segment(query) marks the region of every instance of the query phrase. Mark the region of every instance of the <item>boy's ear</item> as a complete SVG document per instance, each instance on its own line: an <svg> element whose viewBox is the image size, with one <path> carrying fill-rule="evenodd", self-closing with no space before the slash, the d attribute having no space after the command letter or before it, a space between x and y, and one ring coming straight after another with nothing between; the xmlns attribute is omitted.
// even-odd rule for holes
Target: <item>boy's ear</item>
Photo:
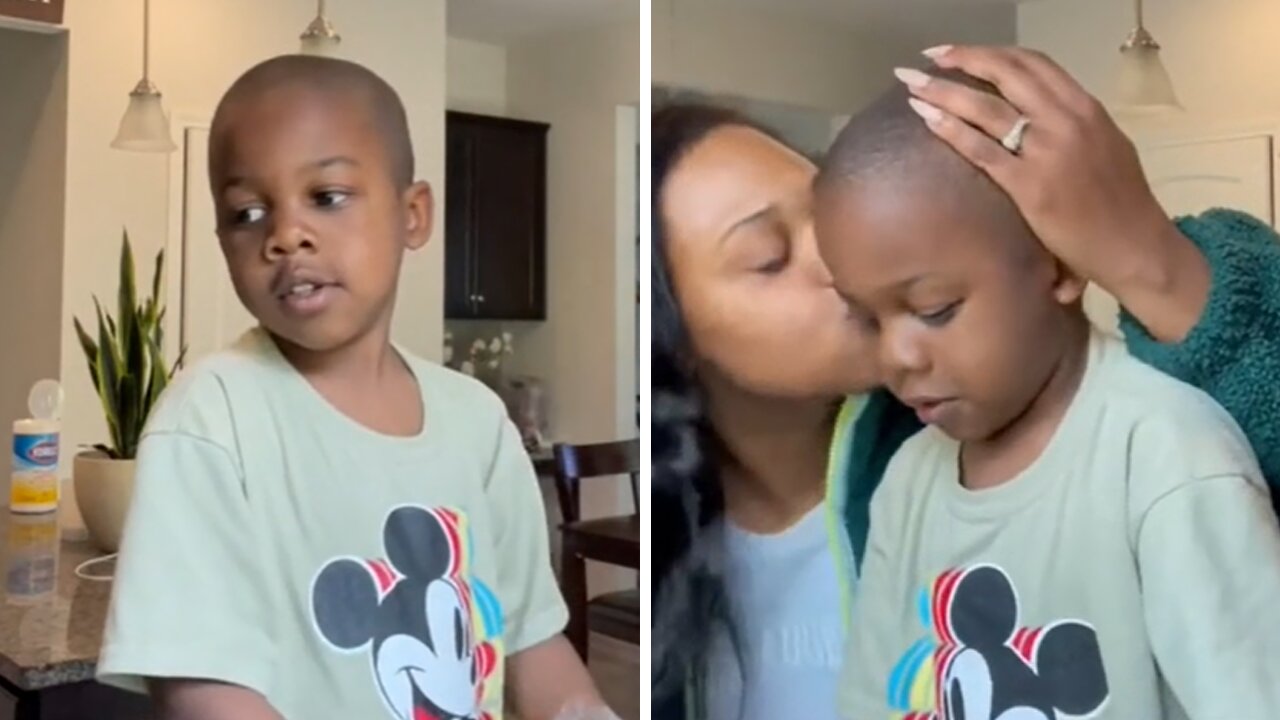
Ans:
<svg viewBox="0 0 1280 720"><path fill-rule="evenodd" d="M403 200L406 211L406 245L409 250L418 250L425 245L429 239L433 228L435 205L431 186L425 181L417 181L410 185L404 192Z"/></svg>
<svg viewBox="0 0 1280 720"><path fill-rule="evenodd" d="M1056 300L1063 305L1069 305L1080 301L1088 284L1086 280L1077 274L1066 265L1055 258L1056 276L1053 287L1053 293Z"/></svg>

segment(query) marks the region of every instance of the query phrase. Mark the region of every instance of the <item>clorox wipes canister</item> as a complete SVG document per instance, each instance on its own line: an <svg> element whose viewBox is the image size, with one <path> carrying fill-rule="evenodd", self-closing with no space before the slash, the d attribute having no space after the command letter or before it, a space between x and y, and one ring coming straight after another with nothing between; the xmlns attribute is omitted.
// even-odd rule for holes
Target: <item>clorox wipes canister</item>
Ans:
<svg viewBox="0 0 1280 720"><path fill-rule="evenodd" d="M54 380L41 380L34 385L27 402L32 417L16 420L13 425L13 453L10 495L10 509L16 513L32 514L52 512L58 508L59 485L58 474L62 393L60 385Z"/></svg>

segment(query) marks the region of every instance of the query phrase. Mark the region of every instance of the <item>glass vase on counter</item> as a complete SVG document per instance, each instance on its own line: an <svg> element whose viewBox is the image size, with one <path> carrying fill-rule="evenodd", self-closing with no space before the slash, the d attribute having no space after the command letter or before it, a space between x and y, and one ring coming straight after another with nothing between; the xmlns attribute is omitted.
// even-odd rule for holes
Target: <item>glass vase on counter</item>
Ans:
<svg viewBox="0 0 1280 720"><path fill-rule="evenodd" d="M529 376L517 376L506 381L500 394L506 405L509 416L519 432L526 451L535 454L550 451L549 430L549 404L548 397L541 379Z"/></svg>

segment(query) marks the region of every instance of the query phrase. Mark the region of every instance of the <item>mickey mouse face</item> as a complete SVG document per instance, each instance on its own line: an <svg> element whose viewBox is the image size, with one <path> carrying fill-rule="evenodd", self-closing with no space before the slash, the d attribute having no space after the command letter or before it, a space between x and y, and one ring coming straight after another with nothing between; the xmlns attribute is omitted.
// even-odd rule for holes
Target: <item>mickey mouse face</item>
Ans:
<svg viewBox="0 0 1280 720"><path fill-rule="evenodd" d="M1059 715L1088 718L1101 709L1109 693L1096 634L1087 624L1071 620L1059 621L1040 629L1018 628L1020 607L1014 587L1002 569L986 564L948 575L940 584L944 599L940 634L944 640L944 660L940 665L941 720L1053 720Z"/></svg>
<svg viewBox="0 0 1280 720"><path fill-rule="evenodd" d="M494 656L490 646L477 644L470 605L470 589L459 573L461 547L456 518L444 512L404 506L390 513L384 528L384 542L390 563L367 563L345 557L328 562L313 582L312 596L315 625L324 639L341 652L359 652L371 649L374 677L388 709L400 720L457 720L477 718L481 684L493 667Z"/></svg>
<svg viewBox="0 0 1280 720"><path fill-rule="evenodd" d="M1056 720L1051 710L1047 712L1024 705L1009 708L997 715L993 711L993 700L995 679L986 660L979 651L965 649L955 656L943 681L944 691L944 719L957 720Z"/></svg>
<svg viewBox="0 0 1280 720"><path fill-rule="evenodd" d="M471 717L476 709L476 669L470 619L457 587L445 579L428 583L422 595L417 587L406 587L406 602L423 601L427 631L421 635L400 632L386 637L374 653L375 670L388 704L405 720L433 720Z"/></svg>

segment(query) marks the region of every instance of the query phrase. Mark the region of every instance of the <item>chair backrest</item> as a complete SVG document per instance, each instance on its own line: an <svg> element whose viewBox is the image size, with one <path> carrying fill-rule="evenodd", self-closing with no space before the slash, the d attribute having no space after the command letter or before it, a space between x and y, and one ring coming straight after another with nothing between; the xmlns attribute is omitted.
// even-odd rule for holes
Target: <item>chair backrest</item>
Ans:
<svg viewBox="0 0 1280 720"><path fill-rule="evenodd" d="M576 522L580 520L580 484L585 479L629 475L634 508L639 511L638 497L639 449L639 439L622 441L579 445L556 444L553 448L557 494L564 522Z"/></svg>

